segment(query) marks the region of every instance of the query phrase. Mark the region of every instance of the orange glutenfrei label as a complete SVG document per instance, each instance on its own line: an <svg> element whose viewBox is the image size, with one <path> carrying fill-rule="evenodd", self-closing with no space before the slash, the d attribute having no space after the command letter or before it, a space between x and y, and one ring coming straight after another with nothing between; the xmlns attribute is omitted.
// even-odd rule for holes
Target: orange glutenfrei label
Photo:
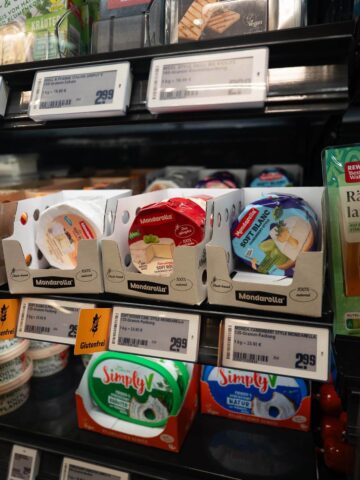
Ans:
<svg viewBox="0 0 360 480"><path fill-rule="evenodd" d="M15 338L16 334L16 329L20 306L20 299L0 299L0 340L7 340Z"/></svg>
<svg viewBox="0 0 360 480"><path fill-rule="evenodd" d="M106 351L108 347L109 332L109 328L112 315L112 308L96 308L94 309L81 309L79 317L74 355L90 354L98 352Z"/></svg>

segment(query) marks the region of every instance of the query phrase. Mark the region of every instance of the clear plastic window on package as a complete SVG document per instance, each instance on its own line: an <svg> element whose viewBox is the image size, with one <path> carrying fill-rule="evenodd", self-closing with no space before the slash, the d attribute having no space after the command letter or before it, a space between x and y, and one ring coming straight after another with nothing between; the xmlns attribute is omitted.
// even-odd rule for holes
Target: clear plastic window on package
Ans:
<svg viewBox="0 0 360 480"><path fill-rule="evenodd" d="M174 0L167 0L167 14L168 26L167 31L168 35L167 40L171 43L212 39L262 32L269 30L302 26L306 23L306 0Z"/></svg>
<svg viewBox="0 0 360 480"><path fill-rule="evenodd" d="M91 49L92 53L99 53L138 48L160 45L164 43L165 11L165 0L150 0L142 2L140 5L136 2L128 2L129 4L136 3L136 5L130 6L127 4L121 7L119 0L107 0L100 3L100 20L93 23Z"/></svg>

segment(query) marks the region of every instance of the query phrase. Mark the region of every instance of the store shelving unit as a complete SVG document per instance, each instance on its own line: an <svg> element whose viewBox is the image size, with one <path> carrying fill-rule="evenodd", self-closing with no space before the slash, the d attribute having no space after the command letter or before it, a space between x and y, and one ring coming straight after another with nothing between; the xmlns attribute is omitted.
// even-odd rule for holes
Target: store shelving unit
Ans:
<svg viewBox="0 0 360 480"><path fill-rule="evenodd" d="M52 161L96 165L104 150L109 157L117 150L113 163L124 167L133 166L161 166L171 163L205 163L209 166L218 166L219 157L224 167L247 166L259 158L259 150L254 151L254 141L260 144L270 160L276 158L278 163L288 160L304 165L307 184L321 184L320 152L324 144L337 142L342 119L357 94L359 40L356 22L348 21L329 25L322 25L220 40L169 46L12 66L0 66L0 73L9 85L11 93L5 118L0 121L0 153L40 152L45 166L50 152ZM132 472L134 480L145 478L162 479L256 479L267 478L316 480L315 446L312 434L275 429L212 417L198 416L179 455L167 453L78 430L72 397L83 370L79 361L74 360L67 370L53 378L53 389L45 381L34 381L31 399L19 411L0 420L0 472L4 471L7 453L12 442L39 448L43 457L41 479L58 478L62 456L67 455ZM149 114L145 107L147 80L151 60L156 57L257 47L268 46L270 50L269 93L263 110L172 114L158 116ZM29 94L36 71L61 67L108 63L125 60L131 61L135 81L129 114L123 118L35 123L27 117ZM332 316L326 299L323 318L317 319L236 310L204 304L198 307L143 301L106 295L80 296L61 296L66 300L93 301L103 306L121 305L130 307L168 310L201 314L202 322L199 362L217 364L219 324L225 316L331 328ZM63 401L56 406L49 395L51 391L63 392ZM54 416L45 419L40 416L47 411L54 411ZM1 289L1 298L9 298L8 290ZM58 406L69 410L57 411ZM224 154L224 145L230 150ZM241 154L234 154L241 147Z"/></svg>

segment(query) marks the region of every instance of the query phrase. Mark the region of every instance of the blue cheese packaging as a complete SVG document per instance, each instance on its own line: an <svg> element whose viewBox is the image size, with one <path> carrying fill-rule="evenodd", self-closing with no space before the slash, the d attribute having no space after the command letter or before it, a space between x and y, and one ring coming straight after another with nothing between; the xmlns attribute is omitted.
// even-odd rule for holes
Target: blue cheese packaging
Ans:
<svg viewBox="0 0 360 480"><path fill-rule="evenodd" d="M305 431L310 429L311 404L310 383L302 379L286 377L270 374L219 367L204 366L201 379L201 412L256 423L261 423L273 426L290 428Z"/></svg>
<svg viewBox="0 0 360 480"><path fill-rule="evenodd" d="M318 219L316 214L312 209L302 198L292 195L278 194L274 193L247 205L233 224L231 230L232 245L235 255L246 264L259 273L292 277L294 273L294 269L299 253L317 250L318 234Z"/></svg>
<svg viewBox="0 0 360 480"><path fill-rule="evenodd" d="M251 181L250 186L252 188L261 188L288 187L293 186L294 182L288 172L281 168L274 167L270 167L265 169Z"/></svg>

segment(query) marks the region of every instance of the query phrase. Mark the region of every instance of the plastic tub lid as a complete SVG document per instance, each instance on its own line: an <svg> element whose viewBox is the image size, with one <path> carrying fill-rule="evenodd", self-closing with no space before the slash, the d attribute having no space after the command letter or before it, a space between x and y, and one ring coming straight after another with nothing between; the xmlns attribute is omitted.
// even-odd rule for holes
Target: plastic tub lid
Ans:
<svg viewBox="0 0 360 480"><path fill-rule="evenodd" d="M30 380L31 377L33 373L33 365L31 359L27 359L29 360L29 364L25 371L20 375L12 381L8 382L0 387L0 395L3 395L20 387Z"/></svg>
<svg viewBox="0 0 360 480"><path fill-rule="evenodd" d="M28 356L33 360L40 360L48 358L52 356L57 355L61 353L70 348L68 345L56 344L54 344L47 348L33 349L32 349L28 351Z"/></svg>
<svg viewBox="0 0 360 480"><path fill-rule="evenodd" d="M2 364L7 362L21 355L28 350L29 345L29 341L24 339L17 342L10 343L13 341L9 341L9 346L10 347L3 349L0 353L0 363Z"/></svg>

